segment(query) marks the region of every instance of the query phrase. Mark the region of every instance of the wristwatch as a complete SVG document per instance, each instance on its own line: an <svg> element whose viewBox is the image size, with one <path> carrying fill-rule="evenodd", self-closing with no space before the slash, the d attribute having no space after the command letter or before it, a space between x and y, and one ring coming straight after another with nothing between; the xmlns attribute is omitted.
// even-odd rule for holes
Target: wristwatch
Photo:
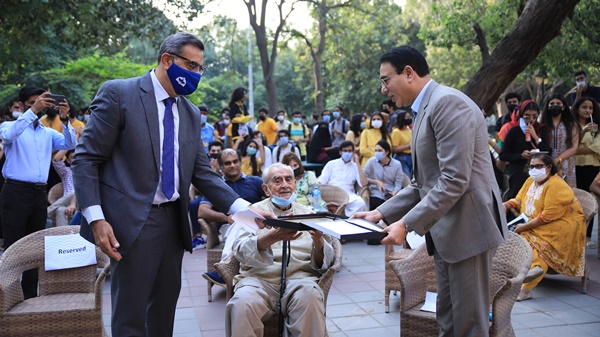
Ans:
<svg viewBox="0 0 600 337"><path fill-rule="evenodd" d="M542 142L542 139L540 138L538 138L537 142L538 144Z"/></svg>

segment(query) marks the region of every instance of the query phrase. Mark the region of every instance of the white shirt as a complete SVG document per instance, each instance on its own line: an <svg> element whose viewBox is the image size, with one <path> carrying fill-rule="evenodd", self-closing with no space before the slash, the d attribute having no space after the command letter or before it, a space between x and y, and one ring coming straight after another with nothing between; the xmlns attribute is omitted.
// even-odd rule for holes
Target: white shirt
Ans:
<svg viewBox="0 0 600 337"><path fill-rule="evenodd" d="M360 177L357 165L352 160L347 163L343 161L343 159L339 158L328 162L325 166L318 180L319 184L327 184L339 187L351 194L355 194L356 193L354 185L356 183L362 187L360 180Z"/></svg>

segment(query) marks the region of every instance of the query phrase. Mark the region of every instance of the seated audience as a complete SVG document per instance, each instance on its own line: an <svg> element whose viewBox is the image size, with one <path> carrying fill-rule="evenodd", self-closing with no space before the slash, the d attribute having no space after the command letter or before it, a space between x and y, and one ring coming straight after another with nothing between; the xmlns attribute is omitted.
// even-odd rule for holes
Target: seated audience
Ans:
<svg viewBox="0 0 600 337"><path fill-rule="evenodd" d="M286 153L290 152L295 153L298 157L302 157L301 156L298 146L294 145L294 143L290 141L290 132L287 129L283 130L278 130L278 139L279 137L278 145L273 149L272 154L272 163L280 163Z"/></svg>
<svg viewBox="0 0 600 337"><path fill-rule="evenodd" d="M538 104L531 100L527 100L522 103L521 107L517 112L517 125L513 126L507 133L499 156L501 160L510 163L509 188L507 199L510 199L515 197L528 177L525 168L534 151L544 151L550 153L551 149L548 140L548 133L547 129L544 125L537 122L540 110ZM502 127L509 126L509 122Z"/></svg>
<svg viewBox="0 0 600 337"><path fill-rule="evenodd" d="M375 157L371 158L365 166L364 173L368 181L370 192L370 202L369 209L374 210L388 199L398 193L402 188L402 184L405 175L403 172L401 163L395 159L391 159L391 149L389 143L381 139L375 147Z"/></svg>
<svg viewBox="0 0 600 337"><path fill-rule="evenodd" d="M317 231L297 231L276 227L259 229L256 233L244 231L234 243L233 253L236 259L240 261L240 272L235 278L235 293L226 306L226 336L264 336L264 321L278 315L280 308L276 303L282 303L281 309L284 316L284 336L324 336L326 329L325 308L323 299L324 293L317 283L320 276L330 267L334 260L334 251L329 237ZM276 163L266 170L263 176L263 190L270 197L253 205L259 209L268 210L278 216L309 214L312 210L295 202L295 182L293 170L288 166ZM284 293L280 294L282 255L283 249L288 249L287 273Z"/></svg>
<svg viewBox="0 0 600 337"><path fill-rule="evenodd" d="M540 267L543 272L540 276L529 282L523 284L517 300L526 300L532 297L531 292L544 276L549 268L561 274L569 276L584 276L585 262L585 232L584 213L572 190L564 180L556 174L557 170L551 157L547 154L534 154L528 164L529 176L516 197L504 203L505 210L512 208L528 217L529 221L516 225L514 232L523 236L529 243L533 250L533 257L531 268Z"/></svg>
<svg viewBox="0 0 600 337"><path fill-rule="evenodd" d="M220 162L222 166L223 178L228 186L229 186L245 200L251 203L255 203L260 201L266 196L262 187L262 179L258 177L245 175L241 170L241 154L232 149L226 149L221 153ZM198 209L197 218L201 218L210 224L215 224L222 235L225 246L222 257L227 257L231 251L232 241L227 239L230 235L235 235L236 231L232 231L234 226L223 225L233 223L231 217L216 209L206 198L202 198ZM216 271L202 274L204 278L217 284L224 284L224 281Z"/></svg>
<svg viewBox="0 0 600 337"><path fill-rule="evenodd" d="M259 131L254 131L251 135L252 139L259 140L263 141L262 142L262 146L264 153L264 158L260 156L262 152L258 151L256 154L257 159L259 159L262 163L262 169L263 171L271 165L272 165L272 152L271 148L267 145L267 139L264 134L263 134Z"/></svg>
<svg viewBox="0 0 600 337"><path fill-rule="evenodd" d="M294 175L296 182L297 202L307 207L309 203L306 197L307 195L311 194L314 187L317 183L317 179L313 171L305 171L301 161L295 153L288 152L282 159L282 164L290 166L294 171Z"/></svg>
<svg viewBox="0 0 600 337"><path fill-rule="evenodd" d="M340 152L341 158L329 161L324 167L321 175L318 179L318 183L333 185L341 188L347 192L349 196L349 201L345 209L346 216L350 216L358 211L363 211L365 207L365 203L363 199L357 195L354 185L357 184L361 187L368 183L357 156L354 152L354 146L352 142L348 141L343 141L340 146Z"/></svg>
<svg viewBox="0 0 600 337"><path fill-rule="evenodd" d="M263 163L261 159L265 157L264 148L262 142L262 138L249 139L249 137L239 137L234 145L233 150L239 150L241 146L240 152L242 156L241 169L244 174L254 176L261 176Z"/></svg>
<svg viewBox="0 0 600 337"><path fill-rule="evenodd" d="M74 154L74 150L61 150L56 152L52 160L53 167L60 177L63 188L63 196L57 200L52 204L48 206L47 213L48 218L55 220L57 226L67 226L69 223L69 218L73 217L73 216L77 210L76 203L76 199L74 193L74 189L72 173L70 166Z"/></svg>
<svg viewBox="0 0 600 337"><path fill-rule="evenodd" d="M362 156L361 162L361 166L363 169L369 159L374 156L374 148L379 140L384 140L391 144L392 142L391 137L389 133L387 125L381 112L375 112L371 117L370 126L364 130L361 134L360 147L360 153Z"/></svg>
<svg viewBox="0 0 600 337"><path fill-rule="evenodd" d="M339 155L336 147L332 146L330 130L329 129L329 122L318 122L313 129L313 135L309 144L307 154L307 162L312 163L319 163L326 164L329 160L334 159L339 157ZM329 114L325 116L329 118Z"/></svg>

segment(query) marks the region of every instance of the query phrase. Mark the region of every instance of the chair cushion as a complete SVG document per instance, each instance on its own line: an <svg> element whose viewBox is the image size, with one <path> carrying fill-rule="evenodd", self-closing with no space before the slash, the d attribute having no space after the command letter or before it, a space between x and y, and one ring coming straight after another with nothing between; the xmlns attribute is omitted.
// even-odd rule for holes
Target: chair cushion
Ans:
<svg viewBox="0 0 600 337"><path fill-rule="evenodd" d="M29 299L14 306L6 314L6 316L16 315L20 315L55 312L75 311L86 310L95 310L95 293L63 293L59 294L46 295Z"/></svg>

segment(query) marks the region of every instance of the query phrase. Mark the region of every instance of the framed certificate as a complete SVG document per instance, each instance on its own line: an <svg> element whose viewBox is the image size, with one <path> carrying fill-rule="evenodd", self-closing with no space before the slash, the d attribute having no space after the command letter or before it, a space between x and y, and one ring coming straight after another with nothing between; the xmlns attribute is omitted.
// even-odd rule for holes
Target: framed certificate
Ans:
<svg viewBox="0 0 600 337"><path fill-rule="evenodd" d="M326 213L313 214L281 217L277 219L266 219L266 224L270 226L287 228L300 231L315 229L340 240L355 239L359 240L368 239L382 240L388 234L381 232L382 228L373 223L363 219L351 219L344 216Z"/></svg>

